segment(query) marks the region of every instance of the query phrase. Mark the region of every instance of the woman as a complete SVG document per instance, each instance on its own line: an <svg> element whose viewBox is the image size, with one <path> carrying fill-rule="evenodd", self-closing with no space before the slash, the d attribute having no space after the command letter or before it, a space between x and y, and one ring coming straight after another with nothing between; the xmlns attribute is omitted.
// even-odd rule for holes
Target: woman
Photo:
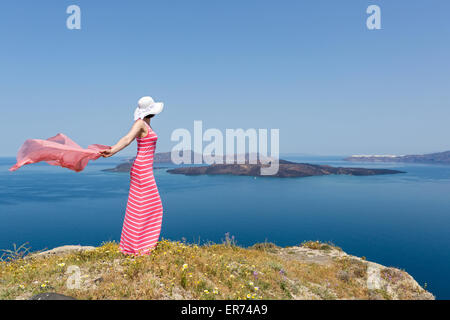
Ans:
<svg viewBox="0 0 450 320"><path fill-rule="evenodd" d="M121 236L119 249L122 253L129 254L139 255L148 254L156 246L159 238L161 227L163 211L162 203L160 197L155 181L153 173L153 159L157 140L157 136L150 126L150 119L155 115L160 113L163 108L163 103L155 103L151 97L143 97L138 102L138 106L135 111L134 118L135 121L129 133L122 138L109 150L101 152L103 157L110 157L126 147L136 138L138 146L137 151L137 155L131 169L130 176L131 180L127 205Z"/></svg>

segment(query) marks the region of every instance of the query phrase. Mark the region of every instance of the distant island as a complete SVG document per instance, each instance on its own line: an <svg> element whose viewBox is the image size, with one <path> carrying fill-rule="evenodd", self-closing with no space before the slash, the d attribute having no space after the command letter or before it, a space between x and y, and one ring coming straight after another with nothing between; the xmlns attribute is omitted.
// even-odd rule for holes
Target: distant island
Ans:
<svg viewBox="0 0 450 320"><path fill-rule="evenodd" d="M393 162L416 163L439 164L450 164L450 151L444 151L446 152L433 153L429 154L417 155L364 155L355 155L348 157L344 159L345 161L360 162Z"/></svg>
<svg viewBox="0 0 450 320"><path fill-rule="evenodd" d="M326 165L318 165L303 163L297 163L279 159L279 169L277 174L269 176L267 177L281 177L285 178L290 177L304 177L330 175L346 175L363 176L380 175L404 173L402 171L386 169L349 168L345 167L334 167ZM175 168L167 170L168 173L190 175L228 175L251 176L261 176L261 168L263 164L259 163L257 164L213 164L208 166L186 167Z"/></svg>
<svg viewBox="0 0 450 320"><path fill-rule="evenodd" d="M346 167L334 167L326 165L320 165L305 163L298 163L280 159L278 173L269 177L304 177L330 175L346 175L363 176L380 175L405 173L402 171L387 169L356 168ZM172 174L182 174L191 176L196 175L227 175L250 176L261 176L261 168L270 165L271 158L257 155L257 164L249 164L249 154L244 154L245 163L239 164L236 160L231 164L226 163L222 164L216 164L197 166L184 166L175 168L171 168L166 171ZM114 168L101 170L109 172L129 172L133 164L135 158L131 158L120 164ZM169 151L164 153L156 153L154 163L161 163L172 164ZM153 169L168 169L166 167L156 167ZM261 163L260 159L266 158L266 162ZM193 157L193 153L191 150L191 156ZM225 160L225 156L221 159Z"/></svg>

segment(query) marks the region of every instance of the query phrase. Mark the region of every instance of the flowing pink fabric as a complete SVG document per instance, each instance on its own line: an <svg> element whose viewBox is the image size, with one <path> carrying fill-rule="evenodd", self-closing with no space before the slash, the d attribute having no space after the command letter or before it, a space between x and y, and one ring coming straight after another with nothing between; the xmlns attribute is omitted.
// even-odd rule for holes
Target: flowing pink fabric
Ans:
<svg viewBox="0 0 450 320"><path fill-rule="evenodd" d="M45 161L49 164L64 167L79 172L83 170L90 160L96 160L101 156L100 152L112 148L109 146L101 145L97 144L89 145L87 149L82 148L68 137L61 133L45 140L37 139L27 139L18 152L17 159L17 163L8 170L14 171L25 165Z"/></svg>

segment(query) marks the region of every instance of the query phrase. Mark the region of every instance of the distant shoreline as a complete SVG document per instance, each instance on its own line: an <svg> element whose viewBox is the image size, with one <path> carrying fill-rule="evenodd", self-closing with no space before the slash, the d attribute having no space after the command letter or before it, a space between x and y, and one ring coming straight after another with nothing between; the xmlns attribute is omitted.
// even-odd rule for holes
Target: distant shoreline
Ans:
<svg viewBox="0 0 450 320"><path fill-rule="evenodd" d="M357 162L384 162L407 163L412 163L435 164L443 164L450 165L450 151L443 152L418 155L354 155L343 159L344 161Z"/></svg>

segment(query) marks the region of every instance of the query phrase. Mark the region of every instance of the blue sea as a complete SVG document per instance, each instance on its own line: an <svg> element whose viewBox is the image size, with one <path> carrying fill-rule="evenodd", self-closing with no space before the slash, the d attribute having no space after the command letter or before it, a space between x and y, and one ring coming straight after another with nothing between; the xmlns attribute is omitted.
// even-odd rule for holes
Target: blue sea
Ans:
<svg viewBox="0 0 450 320"><path fill-rule="evenodd" d="M283 156L287 160L337 166L354 166L397 169L408 172L404 174L362 177L350 176L331 176L300 178L244 177L234 176L193 176L173 175L160 168L154 172L164 205L164 214L161 237L168 239L200 243L208 241L221 243L227 232L234 236L238 245L248 246L257 242L270 241L282 246L297 245L306 240L330 241L341 247L347 252L387 266L394 266L405 270L440 299L450 299L450 166L388 163L369 163L359 164L344 162L338 157ZM7 169L16 162L14 158L0 158L0 248L10 249L14 243L19 245L28 242L34 251L68 244L97 245L109 240L119 241L128 194L129 173L101 172L102 169L114 167L124 159L114 157L91 162L83 172L78 173L43 163L25 166L13 173Z"/></svg>

